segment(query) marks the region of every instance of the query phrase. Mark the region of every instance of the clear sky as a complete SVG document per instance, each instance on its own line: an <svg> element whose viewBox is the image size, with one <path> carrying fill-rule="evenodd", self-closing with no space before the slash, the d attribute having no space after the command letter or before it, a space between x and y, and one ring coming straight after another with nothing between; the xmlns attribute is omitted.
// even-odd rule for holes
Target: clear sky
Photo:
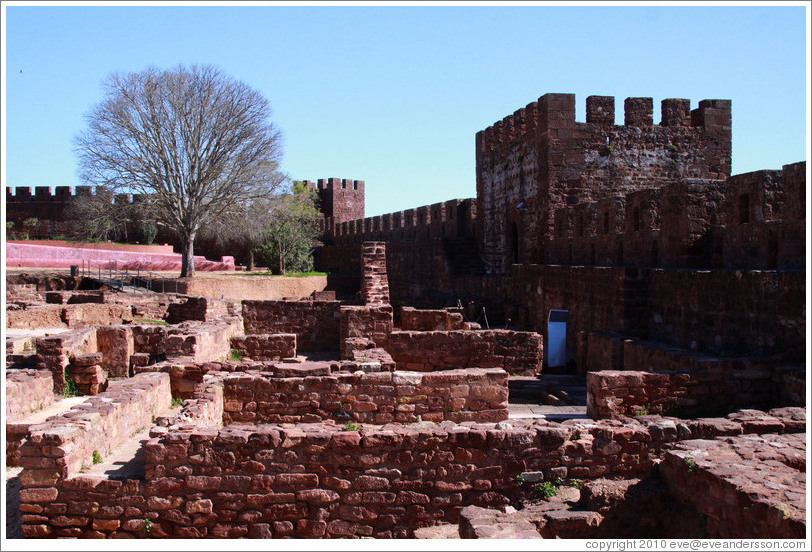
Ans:
<svg viewBox="0 0 812 552"><path fill-rule="evenodd" d="M3 182L5 186L79 186L72 138L84 127L84 116L101 98L101 82L110 72L199 63L213 64L265 94L274 109L274 118L284 135L283 170L294 179L345 178L365 180L367 217L452 199L475 196L475 133L549 92L576 94L576 120L584 121L587 95L615 95L617 123L622 124L624 98L632 96L653 96L657 123L662 98L689 98L694 109L701 99L731 99L733 108L733 174L780 166L808 159L808 3L749 5L571 5L289 6L255 3L239 6L159 5L76 5L3 2L4 134Z"/></svg>

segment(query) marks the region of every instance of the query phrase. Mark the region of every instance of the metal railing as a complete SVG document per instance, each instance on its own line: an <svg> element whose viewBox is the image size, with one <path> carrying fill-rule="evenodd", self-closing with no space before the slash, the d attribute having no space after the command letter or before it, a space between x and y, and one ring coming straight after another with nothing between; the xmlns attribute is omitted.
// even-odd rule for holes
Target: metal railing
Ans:
<svg viewBox="0 0 812 552"><path fill-rule="evenodd" d="M155 292L162 293L173 292L178 294L178 283L176 279L167 280L164 276L127 263L120 263L115 260L103 263L86 260L82 260L80 274L84 277L90 277L112 288L123 291L126 286L142 288Z"/></svg>

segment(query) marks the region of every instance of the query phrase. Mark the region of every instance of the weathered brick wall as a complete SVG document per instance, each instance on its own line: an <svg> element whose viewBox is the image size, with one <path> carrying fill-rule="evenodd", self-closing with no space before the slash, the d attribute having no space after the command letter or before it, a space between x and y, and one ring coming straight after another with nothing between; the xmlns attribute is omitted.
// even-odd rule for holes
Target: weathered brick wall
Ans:
<svg viewBox="0 0 812 552"><path fill-rule="evenodd" d="M54 392L53 375L50 371L23 369L21 370L6 370L5 377L5 392L6 400L5 415L6 421L15 419L48 406L54 401Z"/></svg>
<svg viewBox="0 0 812 552"><path fill-rule="evenodd" d="M495 432L492 425L410 428L364 427L360 432L340 430L339 426L324 424L289 429L271 425L250 429L224 428L214 432L204 428L184 434L172 431L147 443L147 485L164 486L169 509L158 511L153 526L172 536L325 537L410 537L414 528L442 521L456 522L463 505L504 506L516 490L516 476L523 471L542 471L553 480L557 473L567 474L568 451L581 451L579 476L618 469L624 472L641 470L636 464L620 461L621 450L626 457L648 462L646 442L649 438L642 426L628 430L604 426L582 429L541 422ZM188 464L186 457L233 458L215 475L206 464ZM152 477L163 476L160 483Z"/></svg>
<svg viewBox="0 0 812 552"><path fill-rule="evenodd" d="M66 328L85 328L105 324L117 324L133 322L133 314L130 306L111 304L102 304L87 303L83 304L68 304L64 305L44 304L40 305L36 304L27 305L23 310L7 310L7 328L38 328L43 327Z"/></svg>
<svg viewBox="0 0 812 552"><path fill-rule="evenodd" d="M162 348L167 357L186 357L195 362L205 362L225 359L230 356L231 338L243 333L242 320L238 317L223 317L214 322L184 322L175 326L168 327L162 344Z"/></svg>
<svg viewBox="0 0 812 552"><path fill-rule="evenodd" d="M235 336L231 338L231 347L253 360L279 360L296 356L296 334L253 334L245 336Z"/></svg>
<svg viewBox="0 0 812 552"><path fill-rule="evenodd" d="M803 434L773 435L751 438L734 437L721 440L690 440L677 444L674 450L666 452L659 470L672 496L678 501L694 508L707 518L706 537L714 539L746 538L771 539L802 539L806 537L806 446ZM763 462L769 457L770 469L764 470Z"/></svg>
<svg viewBox="0 0 812 552"><path fill-rule="evenodd" d="M805 355L805 274L801 272L747 271L671 271L653 270L646 272L647 292L645 317L647 338L668 344L711 354L756 355L780 355L789 361L801 362Z"/></svg>
<svg viewBox="0 0 812 552"><path fill-rule="evenodd" d="M389 336L393 329L393 308L387 304L374 304L362 306L340 306L340 354L342 359L353 359L352 350L371 348L387 348Z"/></svg>
<svg viewBox="0 0 812 552"><path fill-rule="evenodd" d="M623 349L625 339L623 335L616 332L594 332L581 330L577 332L578 374L582 376L589 372L605 370L620 370L624 369Z"/></svg>
<svg viewBox="0 0 812 552"><path fill-rule="evenodd" d="M36 365L38 370L46 370L52 373L53 379L53 392L60 395L65 390L65 370L69 367L71 357L75 355L96 352L98 348L95 328L87 328L61 333L56 335L39 338L36 341L37 356Z"/></svg>
<svg viewBox="0 0 812 552"><path fill-rule="evenodd" d="M307 180L301 182L306 188L318 194L320 210L326 219L335 224L346 221L364 218L365 184L364 180L356 180L333 178L319 179L315 183Z"/></svg>
<svg viewBox="0 0 812 552"><path fill-rule="evenodd" d="M90 303L97 303L101 304L106 302L105 291L49 291L45 293L45 302L51 304L64 304L69 303L73 304Z"/></svg>
<svg viewBox="0 0 812 552"><path fill-rule="evenodd" d="M124 325L115 325L113 326L101 326L96 329L98 351L102 353L101 365L108 373L110 377L127 377L129 373L131 358L135 351L135 344L132 326Z"/></svg>
<svg viewBox="0 0 812 552"><path fill-rule="evenodd" d="M784 166L782 171L760 171L733 176L727 181L726 200L724 207L724 267L730 268L773 269L778 268L801 269L805 268L805 162Z"/></svg>
<svg viewBox="0 0 812 552"><path fill-rule="evenodd" d="M575 96L566 94L548 94L477 134L477 192L479 233L483 255L499 271L506 272L509 262L546 262L548 243L553 233L554 213L557 208L570 204L592 202L644 188L658 188L681 178L725 180L730 174L731 136L730 100L704 100L691 112L689 100L663 99L665 116L659 126L652 123L652 98L628 98L625 103L626 119L624 126L614 125L614 98L604 97L587 97L587 113L595 113L590 106L599 103L606 109L600 115L588 116L586 123L575 123ZM534 202L530 216L522 210L528 201Z"/></svg>
<svg viewBox="0 0 812 552"><path fill-rule="evenodd" d="M297 345L301 351L339 351L340 328L339 301L281 301L242 301L242 312L246 334L265 334L294 333L297 337Z"/></svg>
<svg viewBox="0 0 812 552"><path fill-rule="evenodd" d="M348 219L341 221L327 216L323 224L323 229L327 243L344 245L361 243L365 241L385 241L389 242L433 240L439 238L454 239L467 238L475 236L476 203L475 199L455 199L444 202L368 218Z"/></svg>
<svg viewBox="0 0 812 552"><path fill-rule="evenodd" d="M334 423L310 424L295 427L275 425L216 427L154 428L146 449L146 479L121 481L82 475L43 484L22 472L21 477L27 487L20 493L25 537L286 537L411 537L414 529L443 521L455 523L463 506L501 507L518 491L517 475L535 471L546 482L561 478L590 479L606 476L640 477L648 473L659 450L673 441L750 433L804 432L804 409L783 409L767 414L751 411L725 419L671 420L655 417L622 425L613 420L584 423L575 419L560 424L543 420L512 420L512 428L497 429L493 424L425 424L406 426L364 426L358 431L344 431Z"/></svg>
<svg viewBox="0 0 812 552"><path fill-rule="evenodd" d="M458 423L466 421L495 422L508 419L508 395L507 374L501 369L480 369L473 368L435 373L400 372L357 373L339 372L323 376L295 377L276 377L264 374L250 373L235 374L224 377L224 405L223 423L228 424L259 423L311 423L334 419L338 410L345 411L355 422L381 424L393 422L410 423L422 420L436 422L450 420Z"/></svg>
<svg viewBox="0 0 812 552"><path fill-rule="evenodd" d="M637 277L639 272L632 270L597 267L578 267L526 265L512 267L510 278L506 283L509 287L502 296L510 298L510 303L503 306L507 316L518 326L546 334L549 313L551 309L567 310L567 345L572 351L577 348L576 331L582 329L610 331L633 331L640 328L642 315L645 311L646 291L643 283ZM499 285L489 286L499 292ZM489 303L488 311L495 311Z"/></svg>
<svg viewBox="0 0 812 552"><path fill-rule="evenodd" d="M171 324L176 324L185 321L211 321L235 313L235 308L233 303L229 301L225 301L201 296L191 297L184 297L181 302L175 302L170 304L167 309L167 322Z"/></svg>
<svg viewBox="0 0 812 552"><path fill-rule="evenodd" d="M5 412L6 442L6 466L18 466L20 461L19 448L23 441L29 434L30 423L20 423L20 419L28 414L49 406L54 402L53 379L51 372L43 370L19 369L8 369L5 374L6 382L5 388L6 402Z"/></svg>
<svg viewBox="0 0 812 552"><path fill-rule="evenodd" d="M389 287L387 275L386 248L385 242L364 242L362 245L362 264L361 297L362 302L366 304L389 304Z"/></svg>
<svg viewBox="0 0 812 552"><path fill-rule="evenodd" d="M663 351L626 341L625 348L626 365L633 368L621 371L607 370L587 373L587 415L595 419L621 418L643 414L659 414L689 416L704 416L730 412L743 408L767 409L779 404L780 390L774 381L775 362L746 359L706 359ZM650 371L652 361L658 366L656 371Z"/></svg>
<svg viewBox="0 0 812 552"><path fill-rule="evenodd" d="M400 370L420 371L425 372L455 368L483 367L481 368L498 367L513 375L535 375L541 373L543 356L543 344L541 335L531 332L517 332L509 330L488 330L470 331L460 330L447 332L443 331L424 332L402 331L392 332L389 337L388 351Z"/></svg>
<svg viewBox="0 0 812 552"><path fill-rule="evenodd" d="M89 398L82 404L30 428L31 436L20 448L20 463L25 469L20 475L21 482L26 488L25 492L36 495L46 494L56 496L55 484L59 481L73 477L92 465L93 450L103 457L130 438L132 434L152 423L152 416L168 408L171 400L169 378L166 374L141 374L130 379L113 382L104 393Z"/></svg>
<svg viewBox="0 0 812 552"><path fill-rule="evenodd" d="M457 309L416 309L412 307L403 307L399 310L401 315L400 322L400 328L404 331L445 331L471 329L466 326L462 313Z"/></svg>
<svg viewBox="0 0 812 552"><path fill-rule="evenodd" d="M780 404L790 406L804 406L806 403L806 367L802 364L796 365L778 365L774 375L774 382L779 390L779 398L777 402Z"/></svg>

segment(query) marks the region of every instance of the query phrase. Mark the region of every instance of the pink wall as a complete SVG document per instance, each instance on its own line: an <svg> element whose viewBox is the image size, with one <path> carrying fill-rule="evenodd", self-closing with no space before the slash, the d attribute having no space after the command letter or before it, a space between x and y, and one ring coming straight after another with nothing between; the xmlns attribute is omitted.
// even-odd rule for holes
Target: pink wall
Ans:
<svg viewBox="0 0 812 552"><path fill-rule="evenodd" d="M38 245L16 242L18 243L6 243L6 267L41 267L68 268L73 265L82 266L82 262L91 262L94 269L100 265L104 268L126 265L152 271L173 271L181 269L181 255L172 253L152 253L132 251L118 251L112 250ZM205 271L235 270L234 257L225 255L219 262L206 260L203 256L195 256L195 270Z"/></svg>
<svg viewBox="0 0 812 552"><path fill-rule="evenodd" d="M7 243L30 245L39 245L76 248L84 249L103 250L133 252L160 254L173 254L174 250L172 245L165 244L161 245L129 244L120 244L105 242L71 242L63 240L7 240Z"/></svg>

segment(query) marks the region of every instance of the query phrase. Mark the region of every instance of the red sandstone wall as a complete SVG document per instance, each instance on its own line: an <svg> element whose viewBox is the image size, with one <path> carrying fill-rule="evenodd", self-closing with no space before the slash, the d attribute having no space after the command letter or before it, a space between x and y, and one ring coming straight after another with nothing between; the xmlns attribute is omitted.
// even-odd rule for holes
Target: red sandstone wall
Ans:
<svg viewBox="0 0 812 552"><path fill-rule="evenodd" d="M400 329L404 331L441 331L462 330L467 329L461 312L454 312L450 309L436 310L425 309L421 310L410 307L401 307Z"/></svg>
<svg viewBox="0 0 812 552"><path fill-rule="evenodd" d="M53 392L60 395L64 390L65 382L65 370L70 364L70 359L73 355L96 352L98 347L95 328L90 328L64 332L56 335L38 338L36 342L37 357L37 369L51 372L53 379Z"/></svg>
<svg viewBox="0 0 812 552"><path fill-rule="evenodd" d="M399 331L390 333L388 350L399 370L405 370L426 372L456 368L483 367L498 367L513 375L536 375L541 373L543 352L542 338L539 334L528 332L516 332L508 330L491 330L469 331L446 331L421 332Z"/></svg>
<svg viewBox="0 0 812 552"><path fill-rule="evenodd" d="M339 351L340 328L339 301L247 301L242 302L242 312L246 334L267 334L290 333L296 334L298 348L303 351Z"/></svg>
<svg viewBox="0 0 812 552"><path fill-rule="evenodd" d="M341 359L353 360L353 350L372 348L386 348L389 341L389 335L393 329L393 311L391 306L387 304L377 304L361 306L340 306L340 349Z"/></svg>
<svg viewBox="0 0 812 552"><path fill-rule="evenodd" d="M246 336L235 336L231 338L231 347L253 360L279 360L296 356L296 334L254 334Z"/></svg>
<svg viewBox="0 0 812 552"><path fill-rule="evenodd" d="M234 303L230 301L224 301L208 297L190 297L183 297L179 302L174 302L168 305L166 321L170 324L176 324L185 321L211 321L228 315L237 313L237 309Z"/></svg>
<svg viewBox="0 0 812 552"><path fill-rule="evenodd" d="M695 509L707 519L706 532L707 538L720 539L803 539L807 536L805 483L806 479L805 444L803 435L776 435L772 434L756 439L735 438L723 440L684 441L665 454L660 470L671 494L678 501ZM770 458L771 469L763 470L764 458ZM698 448L702 454L697 456Z"/></svg>
<svg viewBox="0 0 812 552"><path fill-rule="evenodd" d="M29 413L39 410L51 404L54 400L54 391L53 376L51 372L43 370L6 370L5 379L6 383L5 390L6 401L5 414L6 422L24 416Z"/></svg>
<svg viewBox="0 0 812 552"><path fill-rule="evenodd" d="M561 424L545 421L513 420L513 428L497 430L493 424L394 426L364 426L358 431L346 431L334 424L315 424L293 428L275 425L228 427L206 426L179 430L156 426L146 448L146 480L119 481L84 474L68 479L40 478L28 467L20 476L25 487L20 494L25 537L286 537L411 537L413 529L442 521L455 523L463 506L501 507L517 492L516 475L526 472L540 472L545 480L610 476L640 477L649 471L656 451L675 441L747 433L783 433L803 431L804 424L790 408L768 416L752 412L726 420L684 420L682 431L660 419L624 424L606 420L584 425L575 419Z"/></svg>
<svg viewBox="0 0 812 552"><path fill-rule="evenodd" d="M680 355L627 340L624 357L627 368L622 371L607 370L587 373L587 415L594 419L621 418L643 414L657 414L692 417L714 415L731 412L743 408L768 409L778 404L779 390L774 380L776 368L774 362L745 359L710 359ZM656 371L651 371L652 365L656 366Z"/></svg>
<svg viewBox="0 0 812 552"><path fill-rule="evenodd" d="M477 209L482 255L498 272L505 272L511 262L547 262L548 242L553 234L555 209L569 204L592 202L644 188L659 188L680 178L725 179L730 173L731 136L730 102L726 100L703 100L692 113L687 100L663 100L665 118L659 126L652 123L652 98L630 98L626 100L626 125L614 126L614 98L590 96L587 100L588 123L575 123L575 96L566 94L548 94L477 134ZM599 104L603 111L599 114L593 107ZM531 201L533 210L523 211Z"/></svg>
<svg viewBox="0 0 812 552"><path fill-rule="evenodd" d="M385 242L363 242L362 247L362 264L361 297L362 302L366 304L388 304L390 300L387 274L386 247Z"/></svg>
<svg viewBox="0 0 812 552"><path fill-rule="evenodd" d="M97 451L103 458L112 450L129 439L133 433L150 424L152 416L168 408L171 399L168 374L142 374L131 379L112 382L104 393L94 396L67 412L53 417L43 423L30 428L31 436L20 448L20 465L26 468L20 475L20 480L27 489L21 492L40 497L46 494L55 498L57 493L53 486L59 481L74 477L93 464L93 451ZM40 488L39 492L31 487Z"/></svg>
<svg viewBox="0 0 812 552"><path fill-rule="evenodd" d="M648 338L679 347L715 354L754 355L779 355L787 361L801 362L805 355L806 315L804 306L805 286L805 274L798 272L742 271L733 273L725 271L655 271L646 272L647 289L647 315L645 319Z"/></svg>
<svg viewBox="0 0 812 552"><path fill-rule="evenodd" d="M449 420L459 423L466 421L495 422L507 419L508 394L507 375L502 369L467 369L433 373L385 372L361 374L340 372L325 376L297 377L281 378L247 373L225 376L223 424L302 423L320 422L333 419L336 410L342 410L350 415L355 422L381 424L393 422L412 423L420 420L437 422Z"/></svg>

